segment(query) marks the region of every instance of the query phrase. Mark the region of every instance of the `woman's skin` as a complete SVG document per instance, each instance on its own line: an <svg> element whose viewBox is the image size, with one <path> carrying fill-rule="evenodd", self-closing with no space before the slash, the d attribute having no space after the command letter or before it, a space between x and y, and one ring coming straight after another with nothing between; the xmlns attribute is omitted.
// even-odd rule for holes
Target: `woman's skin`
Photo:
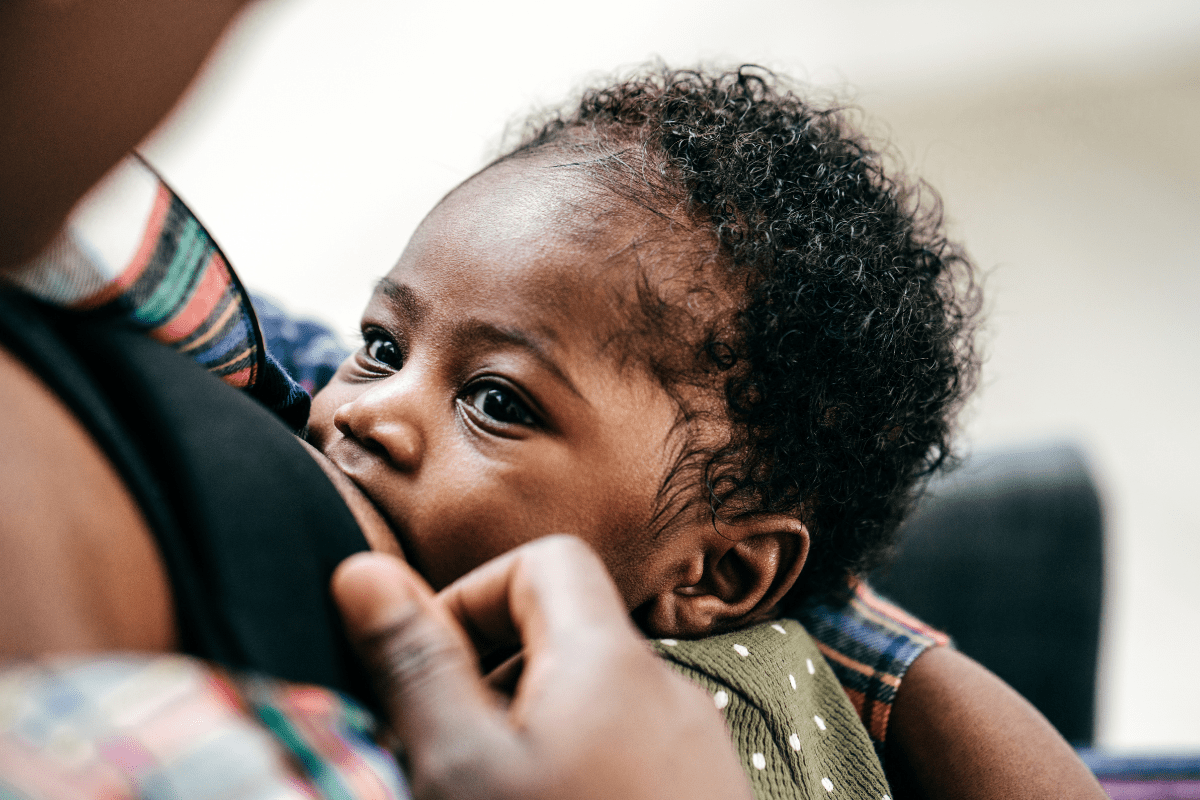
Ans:
<svg viewBox="0 0 1200 800"><path fill-rule="evenodd" d="M0 655L0 660L54 653L110 649L161 651L169 650L175 639L172 606L165 573L144 518L112 465L75 417L31 371L0 347L0 496Z"/></svg>
<svg viewBox="0 0 1200 800"><path fill-rule="evenodd" d="M658 663L633 629L599 559L578 541L553 536L528 544L474 571L437 594L393 554L363 553L342 565L332 587L352 638L378 676L419 797L558 798L749 797L749 789L709 698ZM158 123L176 101L244 0L7 0L0 13L0 271L16 266L46 245L75 201ZM167 651L175 641L169 589L152 537L133 498L101 450L53 393L12 355L0 347L0 605L0 658L112 650ZM892 734L931 797L1055 798L1104 796L1069 749L1034 711L982 668L948 651L934 650L918 659L901 687L892 716ZM511 702L494 694L476 668L476 651L519 640L528 660Z"/></svg>
<svg viewBox="0 0 1200 800"><path fill-rule="evenodd" d="M244 0L5 0L0 6L0 180L0 269L11 267L33 256L51 239L73 204L163 119L189 85L223 31L248 2Z"/></svg>
<svg viewBox="0 0 1200 800"><path fill-rule="evenodd" d="M390 554L403 559L404 554L394 531L375 505L330 459L304 440L298 440L309 454L314 459L337 490L351 512L364 535L371 550Z"/></svg>

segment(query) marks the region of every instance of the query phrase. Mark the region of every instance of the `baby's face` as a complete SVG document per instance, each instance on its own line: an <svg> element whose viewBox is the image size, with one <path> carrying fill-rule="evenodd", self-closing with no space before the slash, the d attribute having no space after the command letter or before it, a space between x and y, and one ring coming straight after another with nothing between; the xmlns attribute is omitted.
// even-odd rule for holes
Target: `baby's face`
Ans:
<svg viewBox="0 0 1200 800"><path fill-rule="evenodd" d="M585 539L600 553L632 608L652 596L672 563L672 536L653 537L649 529L660 487L671 461L668 445L678 409L663 388L640 369L619 364L605 344L626 323L614 300L627 289L629 232L616 223L595 225L586 240L577 233L590 194L576 171L551 169L548 162L533 159L496 165L456 190L426 218L395 268L379 285L361 320L365 345L343 364L329 385L313 400L309 439L364 491L391 522L410 561L438 589L495 555L551 533L570 533Z"/></svg>

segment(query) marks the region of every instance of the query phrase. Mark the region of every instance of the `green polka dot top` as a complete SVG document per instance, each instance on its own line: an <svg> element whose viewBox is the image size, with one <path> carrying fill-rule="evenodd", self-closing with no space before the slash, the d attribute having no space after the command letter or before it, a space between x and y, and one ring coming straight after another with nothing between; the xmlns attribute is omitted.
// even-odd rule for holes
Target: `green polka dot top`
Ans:
<svg viewBox="0 0 1200 800"><path fill-rule="evenodd" d="M797 797L824 800L891 800L888 785L870 739L850 701L809 634L794 620L779 620L716 636L692 641L665 639L651 641L656 651L686 677L710 693L717 708L724 714L733 743L748 776L757 800L792 800Z"/></svg>

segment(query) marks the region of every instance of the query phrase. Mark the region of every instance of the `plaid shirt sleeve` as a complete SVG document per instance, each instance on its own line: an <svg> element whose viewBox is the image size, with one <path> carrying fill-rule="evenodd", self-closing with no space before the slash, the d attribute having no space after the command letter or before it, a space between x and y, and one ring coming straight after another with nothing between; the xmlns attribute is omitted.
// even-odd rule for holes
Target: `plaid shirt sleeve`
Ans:
<svg viewBox="0 0 1200 800"><path fill-rule="evenodd" d="M179 656L122 655L87 659L44 661L12 666L0 673L0 797L25 800L277 800L408 800L409 790L392 756L374 743L372 717L349 700L325 689L226 673L195 660Z"/></svg>
<svg viewBox="0 0 1200 800"><path fill-rule="evenodd" d="M946 634L933 629L873 592L865 582L858 582L849 600L844 604L808 602L791 613L811 634L853 704L870 736L881 762L884 757L884 745L891 708L904 675L917 657L931 647L947 645L951 641Z"/></svg>

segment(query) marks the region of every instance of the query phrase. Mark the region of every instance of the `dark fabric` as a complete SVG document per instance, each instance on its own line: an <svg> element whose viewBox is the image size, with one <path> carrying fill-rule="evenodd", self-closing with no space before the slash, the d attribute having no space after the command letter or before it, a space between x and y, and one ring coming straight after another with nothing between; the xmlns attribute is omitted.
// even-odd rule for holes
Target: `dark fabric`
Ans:
<svg viewBox="0 0 1200 800"><path fill-rule="evenodd" d="M257 670L288 680L321 684L370 702L365 678L353 657L328 592L328 582L337 562L368 547L350 512L318 466L281 422L260 404L227 385L191 361L119 322L62 311L11 291L0 291L0 341L45 381L85 425L123 477L157 539L171 581L182 651L236 668Z"/></svg>
<svg viewBox="0 0 1200 800"><path fill-rule="evenodd" d="M311 402L310 394L294 380L290 376L273 356L268 352L265 357L255 384L245 391L277 415L288 427L297 432L301 431L307 423Z"/></svg>
<svg viewBox="0 0 1200 800"><path fill-rule="evenodd" d="M950 633L959 649L992 670L1033 703L1073 745L1090 743L1094 732L1095 689L1103 584L1103 514L1096 487L1079 452L1068 444L977 454L960 469L934 484L903 529L898 556L889 568L871 577L872 586L930 624Z"/></svg>
<svg viewBox="0 0 1200 800"><path fill-rule="evenodd" d="M304 391L314 394L327 384L341 363L350 353L342 345L331 329L317 321L293 316L268 299L258 294L252 294L251 298L267 352L293 383Z"/></svg>

